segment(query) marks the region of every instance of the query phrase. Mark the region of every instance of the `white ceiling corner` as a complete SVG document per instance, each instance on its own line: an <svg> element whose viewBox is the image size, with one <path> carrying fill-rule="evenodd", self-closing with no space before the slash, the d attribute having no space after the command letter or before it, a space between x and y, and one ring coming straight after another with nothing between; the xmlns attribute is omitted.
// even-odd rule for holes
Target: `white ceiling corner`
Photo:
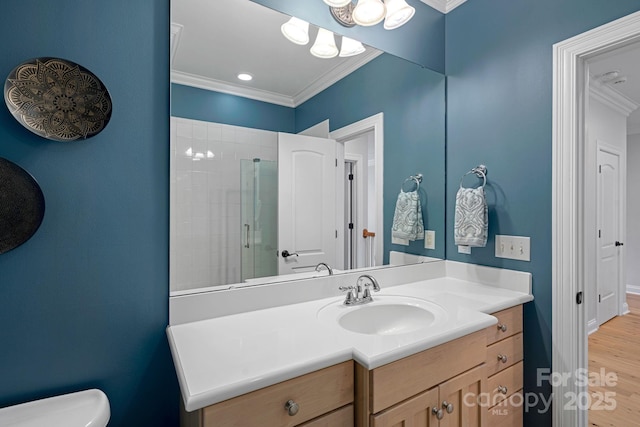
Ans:
<svg viewBox="0 0 640 427"><path fill-rule="evenodd" d="M421 0L422 2L444 14L448 13L454 9L467 1L468 0Z"/></svg>

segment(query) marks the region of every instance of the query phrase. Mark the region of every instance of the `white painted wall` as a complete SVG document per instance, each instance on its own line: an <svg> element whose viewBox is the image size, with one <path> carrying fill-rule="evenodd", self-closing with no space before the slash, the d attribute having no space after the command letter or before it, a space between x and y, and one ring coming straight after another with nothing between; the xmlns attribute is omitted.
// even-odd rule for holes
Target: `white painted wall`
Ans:
<svg viewBox="0 0 640 427"><path fill-rule="evenodd" d="M585 253L587 269L585 280L585 299L588 324L588 331L593 333L597 328L597 289L596 285L597 243L596 191L597 187L597 158L598 144L605 144L616 149L622 153L621 164L626 162L626 149L627 143L626 126L627 116L607 103L602 102L602 98L590 92L587 114L587 132L585 158L585 182L586 206L593 206L593 209L586 209L584 213L585 219L585 235L592 237L585 242Z"/></svg>
<svg viewBox="0 0 640 427"><path fill-rule="evenodd" d="M171 117L170 216L170 277L171 291L183 290L241 282L241 261L240 160L258 158L277 161L277 134L273 132L187 119Z"/></svg>
<svg viewBox="0 0 640 427"><path fill-rule="evenodd" d="M640 258L640 148L640 133L628 136L627 157L627 228L625 244L626 260L626 272L627 278L626 282L628 291L636 293L640 293Z"/></svg>

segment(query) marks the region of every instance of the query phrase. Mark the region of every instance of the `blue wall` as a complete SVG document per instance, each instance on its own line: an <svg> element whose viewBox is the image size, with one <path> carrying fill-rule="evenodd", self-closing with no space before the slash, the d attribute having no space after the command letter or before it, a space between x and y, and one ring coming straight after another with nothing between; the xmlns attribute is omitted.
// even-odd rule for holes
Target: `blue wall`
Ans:
<svg viewBox="0 0 640 427"><path fill-rule="evenodd" d="M293 133L295 128L295 110L291 108L222 93L176 84L171 84L171 115L179 117L272 131Z"/></svg>
<svg viewBox="0 0 640 427"><path fill-rule="evenodd" d="M385 30L382 23L369 27L356 26L352 28L345 28L335 21L330 12L329 7L321 0L251 0L284 13L307 21L318 26L355 39L386 52L419 64L438 72L444 73L445 67L445 16L419 0L405 0L417 10L414 16L408 23L394 30Z"/></svg>
<svg viewBox="0 0 640 427"><path fill-rule="evenodd" d="M447 236L453 234L453 213L457 181L462 174L479 163L487 164L489 172L488 196L490 203L490 237L486 248L473 250L472 255L460 255L453 244L447 244L447 259L527 271L533 274L534 302L525 306L525 390L531 392L549 394L550 386L536 387L536 367L550 367L552 343L551 330L552 290L551 286L552 108L552 48L553 44L640 9L639 0L572 0L554 1L470 0L446 16L446 72L448 79L447 106ZM494 234L531 236L531 263L494 258ZM527 426L551 425L550 413L539 414L533 409L525 418Z"/></svg>
<svg viewBox="0 0 640 427"><path fill-rule="evenodd" d="M34 238L0 258L0 406L93 387L104 390L111 402L112 426L178 426L178 387L164 329L168 323L168 281L169 91L169 0L56 1L28 0L6 0L2 8L0 75L5 76L22 61L41 56L61 57L79 63L98 75L110 91L113 102L112 120L101 134L82 142L59 143L43 139L23 128L4 107L0 107L0 156L13 161L32 173L41 185L46 199L46 215Z"/></svg>
<svg viewBox="0 0 640 427"><path fill-rule="evenodd" d="M391 250L442 258L445 254L444 211L445 173L444 167L445 149L445 76L391 55L383 54L296 108L296 132L329 118L331 131L379 113L384 112L384 255L384 263L388 263L388 255ZM407 177L420 172L424 176L420 192L426 229L436 230L436 250L424 250L424 240L413 242L408 246L391 245L390 238L396 198L402 183Z"/></svg>

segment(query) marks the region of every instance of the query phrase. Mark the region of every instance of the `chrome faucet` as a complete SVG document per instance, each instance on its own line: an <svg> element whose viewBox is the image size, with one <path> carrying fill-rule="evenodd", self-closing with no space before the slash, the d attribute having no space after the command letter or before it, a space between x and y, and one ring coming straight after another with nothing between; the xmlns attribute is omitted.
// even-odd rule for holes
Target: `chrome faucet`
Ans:
<svg viewBox="0 0 640 427"><path fill-rule="evenodd" d="M373 301L369 287L373 287L374 292L380 291L380 287L376 279L372 276L368 274L359 275L355 286L342 286L338 288L342 291L348 291L343 305L356 305L368 303ZM364 286L360 283L366 278L370 283L365 283Z"/></svg>
<svg viewBox="0 0 640 427"><path fill-rule="evenodd" d="M321 271L322 267L324 267L328 270L328 274L331 275L333 275L333 270L327 263L321 262L316 265L315 270L316 271L318 272Z"/></svg>

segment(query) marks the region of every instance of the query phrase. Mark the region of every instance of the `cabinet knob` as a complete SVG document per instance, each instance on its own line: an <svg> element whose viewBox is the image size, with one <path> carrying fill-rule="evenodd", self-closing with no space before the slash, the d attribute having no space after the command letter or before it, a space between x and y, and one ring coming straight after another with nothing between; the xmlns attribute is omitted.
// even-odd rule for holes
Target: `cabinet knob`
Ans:
<svg viewBox="0 0 640 427"><path fill-rule="evenodd" d="M497 326L498 330L503 331L501 332L506 332L507 330L507 325L505 324L498 324Z"/></svg>
<svg viewBox="0 0 640 427"><path fill-rule="evenodd" d="M435 415L438 420L442 420L444 416L444 414L443 410L435 407L433 407L432 410L432 414Z"/></svg>
<svg viewBox="0 0 640 427"><path fill-rule="evenodd" d="M498 386L498 392L505 395L507 394L508 390L506 386L500 386L502 385Z"/></svg>
<svg viewBox="0 0 640 427"><path fill-rule="evenodd" d="M502 362L503 363L507 363L508 359L507 355L499 354L497 357L498 361Z"/></svg>
<svg viewBox="0 0 640 427"><path fill-rule="evenodd" d="M454 408L453 404L446 401L443 401L442 404L443 409L445 409L448 414L449 414L453 413L454 409Z"/></svg>
<svg viewBox="0 0 640 427"><path fill-rule="evenodd" d="M298 413L299 409L299 405L292 400L288 400L285 405L285 409L287 410L289 416L294 416Z"/></svg>

